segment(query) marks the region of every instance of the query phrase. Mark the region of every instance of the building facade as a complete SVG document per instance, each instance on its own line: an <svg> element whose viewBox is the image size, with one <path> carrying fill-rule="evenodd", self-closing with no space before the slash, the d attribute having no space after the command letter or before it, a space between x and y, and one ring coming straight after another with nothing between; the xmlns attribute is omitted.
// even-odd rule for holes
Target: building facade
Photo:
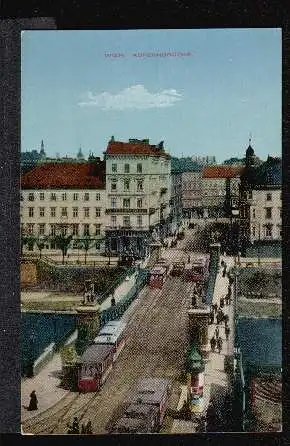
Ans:
<svg viewBox="0 0 290 446"><path fill-rule="evenodd" d="M75 164L67 163L47 163L37 167L24 175L21 180L21 203L20 207L21 223L21 237L30 240L28 244L23 246L23 250L37 251L39 242L44 241L44 253L57 253L58 249L55 242L55 237L60 234L64 236L73 235L68 252L75 252L82 249L85 240L88 245L88 252L98 254L104 252L104 228L106 200L104 166L104 162L99 161L94 163Z"/></svg>
<svg viewBox="0 0 290 446"><path fill-rule="evenodd" d="M188 218L196 217L200 217L203 215L202 204L202 170L193 170L191 171L186 171L182 173L182 199L183 215Z"/></svg>
<svg viewBox="0 0 290 446"><path fill-rule="evenodd" d="M239 206L239 194L240 176L245 166L227 166L219 165L204 168L202 175L202 206L204 210L204 217L231 217L231 208Z"/></svg>
<svg viewBox="0 0 290 446"><path fill-rule="evenodd" d="M182 173L172 170L171 173L171 196L170 200L171 214L171 233L177 232L181 226L183 218L182 199Z"/></svg>
<svg viewBox="0 0 290 446"><path fill-rule="evenodd" d="M145 258L149 252L149 246L152 241L164 238L170 231L171 162L170 157L164 150L162 142L157 146L150 144L148 140L129 139L129 142L118 142L112 137L105 152L107 205L106 210L106 250L110 253L138 258Z"/></svg>

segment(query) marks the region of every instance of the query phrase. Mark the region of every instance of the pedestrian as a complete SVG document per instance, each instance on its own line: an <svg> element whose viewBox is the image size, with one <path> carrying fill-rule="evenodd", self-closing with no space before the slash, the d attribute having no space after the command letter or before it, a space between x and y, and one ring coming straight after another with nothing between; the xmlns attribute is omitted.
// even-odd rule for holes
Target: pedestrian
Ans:
<svg viewBox="0 0 290 446"><path fill-rule="evenodd" d="M188 263L190 263L190 256L188 256Z"/></svg>
<svg viewBox="0 0 290 446"><path fill-rule="evenodd" d="M232 291L230 283L228 286L228 295L231 296Z"/></svg>
<svg viewBox="0 0 290 446"><path fill-rule="evenodd" d="M223 308L224 306L224 298L222 298L224 297L220 298L220 308Z"/></svg>
<svg viewBox="0 0 290 446"><path fill-rule="evenodd" d="M89 420L86 426L86 434L92 434L92 424L90 420Z"/></svg>
<svg viewBox="0 0 290 446"><path fill-rule="evenodd" d="M68 427L67 434L73 434L74 433L73 430L72 425L68 423L67 426Z"/></svg>
<svg viewBox="0 0 290 446"><path fill-rule="evenodd" d="M226 275L226 265L223 270L222 277L224 278Z"/></svg>
<svg viewBox="0 0 290 446"><path fill-rule="evenodd" d="M229 321L229 317L228 314L224 314L223 318L225 325L226 326L227 326Z"/></svg>
<svg viewBox="0 0 290 446"><path fill-rule="evenodd" d="M215 337L213 336L210 340L211 351L213 352L215 351L216 341Z"/></svg>
<svg viewBox="0 0 290 446"><path fill-rule="evenodd" d="M198 295L194 294L192 296L192 307L195 307L193 308L197 307L197 296Z"/></svg>
<svg viewBox="0 0 290 446"><path fill-rule="evenodd" d="M214 313L215 312L211 311L209 317L210 320L209 321L210 324L213 324L214 322Z"/></svg>
<svg viewBox="0 0 290 446"><path fill-rule="evenodd" d="M79 425L78 418L76 417L74 417L74 420L72 426L72 430L74 434L79 434Z"/></svg>
<svg viewBox="0 0 290 446"><path fill-rule="evenodd" d="M226 325L225 329L225 333L226 339L228 342L230 332L230 328Z"/></svg>
<svg viewBox="0 0 290 446"><path fill-rule="evenodd" d="M38 409L37 404L38 406L38 402L35 390L33 390L30 395L30 402L28 407L27 410L31 411L36 410Z"/></svg>
<svg viewBox="0 0 290 446"><path fill-rule="evenodd" d="M86 434L86 428L84 424L82 422L81 429L81 434Z"/></svg>
<svg viewBox="0 0 290 446"><path fill-rule="evenodd" d="M217 340L219 337L219 330L218 325L215 330L215 335Z"/></svg>
<svg viewBox="0 0 290 446"><path fill-rule="evenodd" d="M217 307L218 309L216 302L213 306L215 314L216 312L217 314Z"/></svg>
<svg viewBox="0 0 290 446"><path fill-rule="evenodd" d="M116 302L114 296L112 296L111 301L111 305L112 307L116 305Z"/></svg>
<svg viewBox="0 0 290 446"><path fill-rule="evenodd" d="M217 345L218 353L221 353L222 348L222 344L223 342L221 337L218 337L217 341Z"/></svg>
<svg viewBox="0 0 290 446"><path fill-rule="evenodd" d="M222 260L221 263L221 267L224 267L224 260Z"/></svg>

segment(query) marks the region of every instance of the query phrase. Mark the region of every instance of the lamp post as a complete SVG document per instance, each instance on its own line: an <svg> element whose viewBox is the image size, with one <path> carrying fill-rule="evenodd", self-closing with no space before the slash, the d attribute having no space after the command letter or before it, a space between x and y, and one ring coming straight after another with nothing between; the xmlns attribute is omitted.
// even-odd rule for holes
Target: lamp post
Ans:
<svg viewBox="0 0 290 446"><path fill-rule="evenodd" d="M239 209L235 208L232 208L231 213L231 217L234 218L234 222L237 223L239 215L240 214ZM239 236L240 228L238 224L238 231L237 246L238 258L239 256ZM233 245L233 226L231 223L232 229L232 247Z"/></svg>

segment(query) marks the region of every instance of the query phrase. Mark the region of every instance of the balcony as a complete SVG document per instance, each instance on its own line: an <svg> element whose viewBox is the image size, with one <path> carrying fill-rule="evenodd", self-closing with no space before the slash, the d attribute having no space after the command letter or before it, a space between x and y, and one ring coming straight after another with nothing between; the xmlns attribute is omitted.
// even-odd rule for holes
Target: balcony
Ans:
<svg viewBox="0 0 290 446"><path fill-rule="evenodd" d="M126 230L135 231L148 231L148 227L144 225L140 226L126 225L118 225L112 226L112 225L110 226L105 226L105 231L128 231Z"/></svg>
<svg viewBox="0 0 290 446"><path fill-rule="evenodd" d="M107 214L112 214L110 213L117 214L129 214L127 213L134 214L147 214L148 210L143 208L109 208L104 212Z"/></svg>

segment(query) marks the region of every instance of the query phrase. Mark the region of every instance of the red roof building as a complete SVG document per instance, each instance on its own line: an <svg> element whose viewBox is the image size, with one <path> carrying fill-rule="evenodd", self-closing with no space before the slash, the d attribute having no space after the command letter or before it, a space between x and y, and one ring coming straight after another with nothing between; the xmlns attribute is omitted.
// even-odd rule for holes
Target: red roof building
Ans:
<svg viewBox="0 0 290 446"><path fill-rule="evenodd" d="M216 166L212 166L204 168L203 171L202 178L207 179L218 179L235 178L240 176L244 168L244 166L232 166L222 165L218 165Z"/></svg>
<svg viewBox="0 0 290 446"><path fill-rule="evenodd" d="M21 188L24 189L105 189L105 162L100 161L97 163L49 163L36 167L29 172L23 175L21 179Z"/></svg>
<svg viewBox="0 0 290 446"><path fill-rule="evenodd" d="M107 155L117 155L150 156L163 157L169 159L172 157L162 149L160 145L152 145L148 143L140 141L136 142L128 142L110 141L108 144L107 149L104 153Z"/></svg>

